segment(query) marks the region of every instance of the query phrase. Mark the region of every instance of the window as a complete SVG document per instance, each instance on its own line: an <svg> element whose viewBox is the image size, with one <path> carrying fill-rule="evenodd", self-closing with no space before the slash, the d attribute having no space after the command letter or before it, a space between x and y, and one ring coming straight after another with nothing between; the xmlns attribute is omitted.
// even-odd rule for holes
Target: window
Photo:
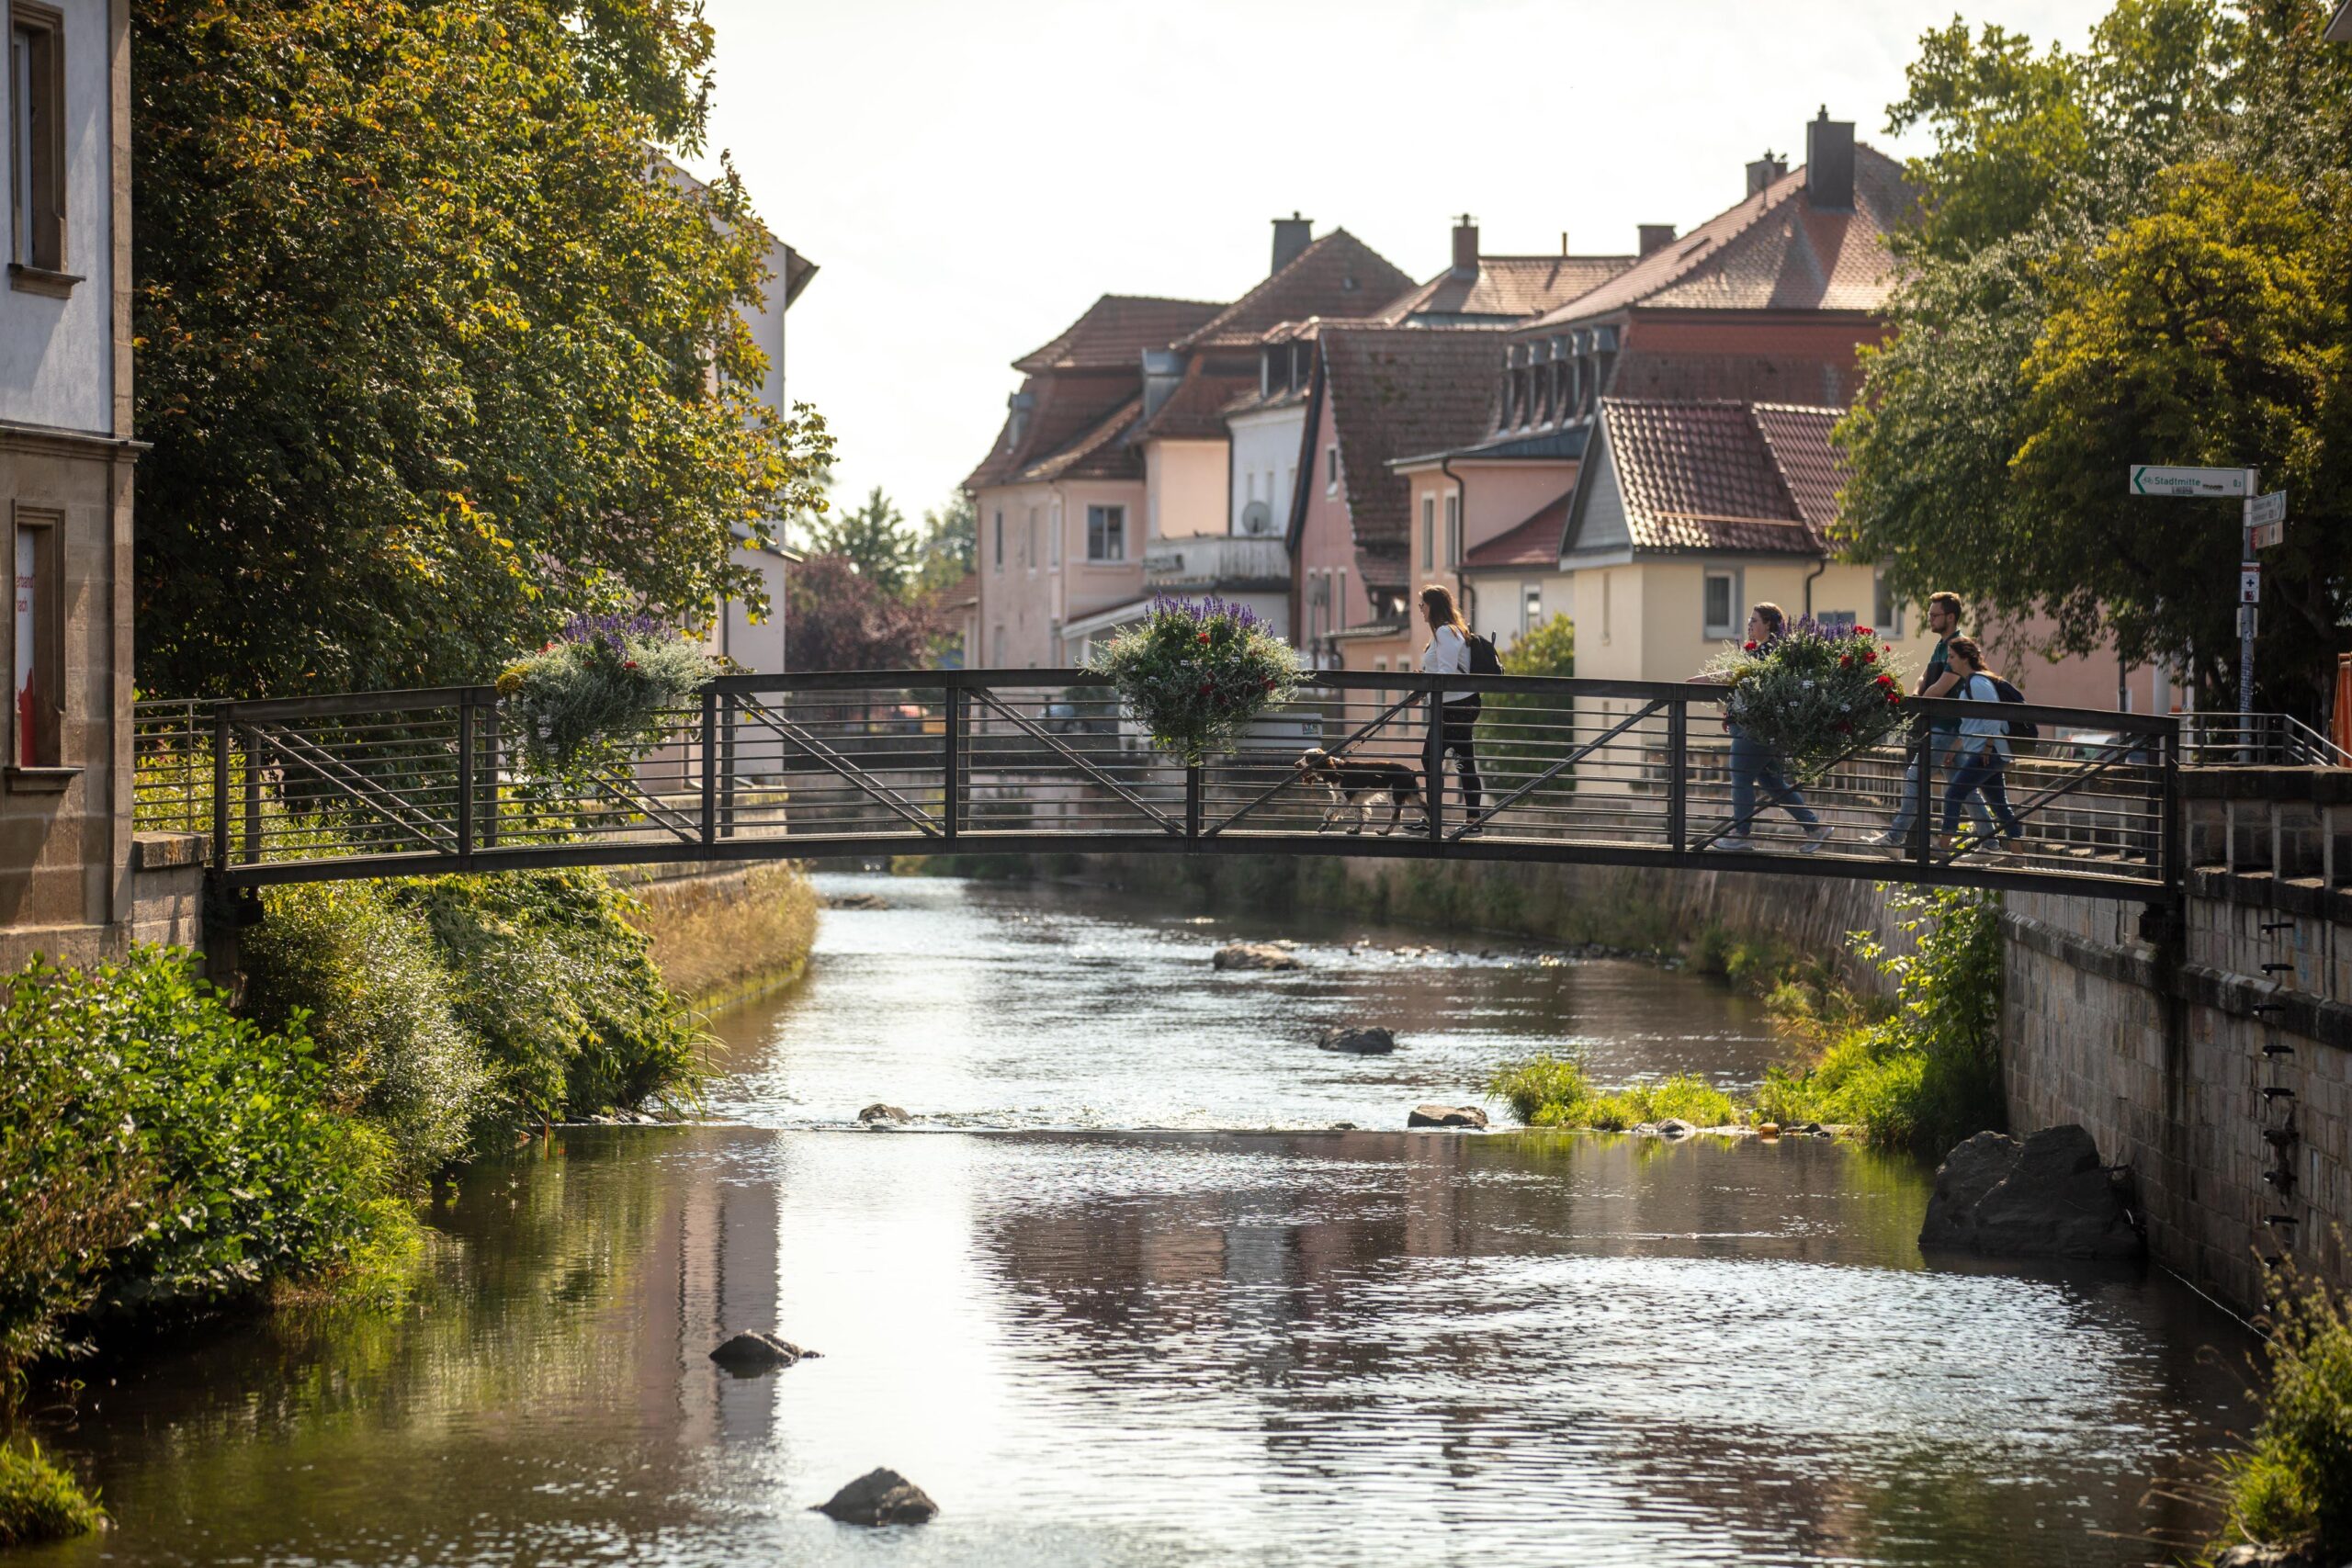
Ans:
<svg viewBox="0 0 2352 1568"><path fill-rule="evenodd" d="M993 569L999 572L1002 570L1004 563L1004 518L1001 509L993 513Z"/></svg>
<svg viewBox="0 0 2352 1568"><path fill-rule="evenodd" d="M16 1L9 6L8 148L12 282L50 293L62 279L28 277L26 274L62 274L65 260L62 14L51 7Z"/></svg>
<svg viewBox="0 0 2352 1568"><path fill-rule="evenodd" d="M1457 491L1445 497L1446 553L1445 561L1449 567L1459 566L1462 555L1462 534L1460 512L1460 496Z"/></svg>
<svg viewBox="0 0 2352 1568"><path fill-rule="evenodd" d="M1880 569L1875 577L1873 627L1883 637L1898 639L1904 637L1904 606L1892 592L1883 569Z"/></svg>
<svg viewBox="0 0 2352 1568"><path fill-rule="evenodd" d="M1001 624L993 628L992 637L991 666L995 668L1005 668L1007 650L1007 629Z"/></svg>
<svg viewBox="0 0 2352 1568"><path fill-rule="evenodd" d="M1521 634L1524 635L1536 629L1544 620L1541 582L1527 582L1522 584L1521 604Z"/></svg>
<svg viewBox="0 0 2352 1568"><path fill-rule="evenodd" d="M59 547L62 515L18 507L14 512L12 553L15 565L15 615L12 645L12 677L14 693L14 740L8 758L16 767L51 768L62 765L62 606Z"/></svg>
<svg viewBox="0 0 2352 1568"><path fill-rule="evenodd" d="M1421 502L1421 515L1423 537L1422 564L1424 571L1433 570L1435 566L1435 546L1434 497L1423 496Z"/></svg>
<svg viewBox="0 0 2352 1568"><path fill-rule="evenodd" d="M1605 571L1600 574L1601 601L1600 631L1600 640L1604 646L1611 641L1613 629L1612 604L1612 574Z"/></svg>
<svg viewBox="0 0 2352 1568"><path fill-rule="evenodd" d="M1040 563L1038 531L1038 513L1036 508L1031 507L1027 515L1023 549L1022 563L1033 572Z"/></svg>
<svg viewBox="0 0 2352 1568"><path fill-rule="evenodd" d="M1340 461L1339 449L1336 443L1326 447L1326 495L1337 495L1340 484Z"/></svg>
<svg viewBox="0 0 2352 1568"><path fill-rule="evenodd" d="M1245 499L1249 502L1255 502L1258 498L1258 475L1254 470L1247 473L1245 479L1247 488Z"/></svg>
<svg viewBox="0 0 2352 1568"><path fill-rule="evenodd" d="M1088 509L1088 558L1090 561L1116 562L1125 559L1124 526L1124 506L1091 505Z"/></svg>
<svg viewBox="0 0 2352 1568"><path fill-rule="evenodd" d="M1825 630L1849 631L1860 623L1857 613L1849 611L1825 611L1816 613L1814 618L1816 624Z"/></svg>
<svg viewBox="0 0 2352 1568"><path fill-rule="evenodd" d="M1047 515L1048 557L1047 563L1051 569L1058 570L1061 564L1063 532L1063 515L1060 502L1057 500L1049 509Z"/></svg>
<svg viewBox="0 0 2352 1568"><path fill-rule="evenodd" d="M1736 636L1743 628L1735 623L1739 599L1738 574L1732 570L1709 570L1704 574L1702 637L1713 638L1728 638Z"/></svg>
<svg viewBox="0 0 2352 1568"><path fill-rule="evenodd" d="M1385 672L1388 669L1388 660L1386 656L1379 656L1374 659L1373 667L1375 671Z"/></svg>

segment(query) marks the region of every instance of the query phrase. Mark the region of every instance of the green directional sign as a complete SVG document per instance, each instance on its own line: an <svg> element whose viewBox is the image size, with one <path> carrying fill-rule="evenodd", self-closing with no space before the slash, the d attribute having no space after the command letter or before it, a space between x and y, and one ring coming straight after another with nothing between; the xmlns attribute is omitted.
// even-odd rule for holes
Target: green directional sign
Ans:
<svg viewBox="0 0 2352 1568"><path fill-rule="evenodd" d="M2139 464L2129 470L2131 492L2139 496L2237 498L2249 494L2249 475L2246 469L2170 467Z"/></svg>

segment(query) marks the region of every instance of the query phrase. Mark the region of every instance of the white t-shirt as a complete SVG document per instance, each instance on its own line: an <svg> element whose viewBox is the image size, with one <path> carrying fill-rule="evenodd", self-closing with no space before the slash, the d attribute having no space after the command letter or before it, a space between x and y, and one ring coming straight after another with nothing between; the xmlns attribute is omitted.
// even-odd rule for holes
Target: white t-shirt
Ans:
<svg viewBox="0 0 2352 1568"><path fill-rule="evenodd" d="M1421 658L1421 669L1424 673L1442 674L1446 673L1465 674L1470 672L1470 658L1465 637L1450 625L1439 628L1424 649ZM1476 694L1472 690L1442 692L1442 698L1445 703L1464 700Z"/></svg>

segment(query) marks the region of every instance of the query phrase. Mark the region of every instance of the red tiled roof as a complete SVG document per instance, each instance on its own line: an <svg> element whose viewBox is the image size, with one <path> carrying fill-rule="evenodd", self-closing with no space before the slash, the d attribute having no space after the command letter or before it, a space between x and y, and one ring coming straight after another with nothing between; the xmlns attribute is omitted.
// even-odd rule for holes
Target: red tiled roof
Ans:
<svg viewBox="0 0 2352 1568"><path fill-rule="evenodd" d="M1419 316L1481 316L1522 321L1572 301L1633 266L1638 258L1632 256L1481 256L1477 273L1464 276L1448 269L1391 306L1383 318L1394 325Z"/></svg>
<svg viewBox="0 0 2352 1568"><path fill-rule="evenodd" d="M1408 328L1328 329L1321 337L1322 373L1340 449L1341 469L1356 544L1374 562L1395 550L1399 571L1410 527L1408 481L1387 466L1395 457L1466 444L1484 432L1489 422L1497 343L1490 334ZM1403 581L1396 574L1374 578L1367 563L1365 582Z"/></svg>
<svg viewBox="0 0 2352 1568"><path fill-rule="evenodd" d="M952 611L977 605L979 596L979 579L977 571L967 571L955 582L944 584L934 590L929 597L932 604L940 611Z"/></svg>
<svg viewBox="0 0 2352 1568"><path fill-rule="evenodd" d="M1547 504L1521 525L1469 551L1462 563L1464 570L1522 569L1532 567L1557 568L1570 502L1574 492L1572 488Z"/></svg>
<svg viewBox="0 0 2352 1568"><path fill-rule="evenodd" d="M1529 324L1530 333L1602 317L1637 305L1663 309L1876 310L1883 307L1895 281L1888 237L1916 205L1896 162L1859 142L1854 149L1855 205L1851 210L1816 209L1802 199L1810 171L1801 168L1646 257L1616 276Z"/></svg>
<svg viewBox="0 0 2352 1568"><path fill-rule="evenodd" d="M1174 340L1172 346L1181 350L1255 345L1262 333L1278 324L1313 316L1374 312L1414 287L1412 279L1344 229L1337 229L1310 243L1295 257L1210 320Z"/></svg>
<svg viewBox="0 0 2352 1568"><path fill-rule="evenodd" d="M1633 547L1646 549L1819 554L1825 547L1816 526L1825 491L1832 512L1839 471L1826 432L1843 411L1725 402L1680 403L1603 399L1601 414L1608 463L1588 465L1587 474L1613 474ZM1802 490L1814 512L1799 503Z"/></svg>
<svg viewBox="0 0 2352 1568"><path fill-rule="evenodd" d="M966 489L1016 481L1022 472L1098 429L1108 416L1136 402L1140 364L1135 370L1050 373L1025 378L1021 390L1034 401L1014 444L1012 416L1009 413L989 453L963 481Z"/></svg>
<svg viewBox="0 0 2352 1568"><path fill-rule="evenodd" d="M1140 452L1124 438L1140 412L1141 399L1132 398L1072 443L1029 464L998 482L1036 482L1075 477L1114 479L1141 479L1144 471Z"/></svg>
<svg viewBox="0 0 2352 1568"><path fill-rule="evenodd" d="M1028 374L1067 369L1102 368L1138 369L1142 350L1166 348L1170 342L1218 316L1226 308L1216 303L1105 294L1055 339L1013 361L1013 367Z"/></svg>
<svg viewBox="0 0 2352 1568"><path fill-rule="evenodd" d="M1130 439L1222 440L1227 437L1224 411L1239 398L1256 393L1260 374L1254 362L1244 367L1218 368L1214 363L1196 358L1187 365L1180 382L1157 410L1138 425Z"/></svg>

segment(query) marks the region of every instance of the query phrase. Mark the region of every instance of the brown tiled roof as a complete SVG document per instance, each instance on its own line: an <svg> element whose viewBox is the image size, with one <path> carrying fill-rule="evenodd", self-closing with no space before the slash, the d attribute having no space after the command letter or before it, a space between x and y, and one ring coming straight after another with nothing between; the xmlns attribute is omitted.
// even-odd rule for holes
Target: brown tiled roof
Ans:
<svg viewBox="0 0 2352 1568"><path fill-rule="evenodd" d="M1015 360L1012 367L1031 375L1055 370L1114 367L1139 370L1141 352L1162 347L1220 314L1226 308L1216 303L1105 294L1057 337Z"/></svg>
<svg viewBox="0 0 2352 1568"><path fill-rule="evenodd" d="M1557 568L1570 502L1574 492L1572 489L1564 492L1519 525L1469 551L1463 562L1464 570L1522 569L1532 567Z"/></svg>
<svg viewBox="0 0 2352 1568"><path fill-rule="evenodd" d="M1816 209L1802 199L1810 172L1801 167L1577 299L1553 310L1528 327L1530 333L1601 317L1638 305L1664 309L1802 310L1873 311L1883 308L1894 287L1894 264L1887 239L1916 205L1896 162L1859 142L1854 149L1855 207L1849 210Z"/></svg>
<svg viewBox="0 0 2352 1568"><path fill-rule="evenodd" d="M1141 399L1134 397L1073 442L1029 463L1000 482L1038 482L1067 478L1141 479L1144 474L1141 452L1125 438L1141 410Z"/></svg>
<svg viewBox="0 0 2352 1568"><path fill-rule="evenodd" d="M1263 333L1278 324L1319 315L1374 314L1415 286L1412 279L1344 229L1337 229L1312 243L1283 266L1207 321L1174 339L1172 346L1184 350L1255 345Z"/></svg>
<svg viewBox="0 0 2352 1568"><path fill-rule="evenodd" d="M1834 408L1758 403L1753 409L1755 419L1802 518L1826 536L1838 513L1838 496L1849 476L1829 435L1844 411Z"/></svg>
<svg viewBox="0 0 2352 1568"><path fill-rule="evenodd" d="M1135 370L1068 372L1030 376L1023 381L1022 391L1035 400L1016 446L1011 439L1013 430L1010 413L989 454L963 482L967 490L1014 481L1026 469L1099 429L1108 416L1136 402L1140 363Z"/></svg>
<svg viewBox="0 0 2352 1568"><path fill-rule="evenodd" d="M950 611L977 605L979 596L979 579L977 571L968 571L956 581L941 586L929 596L933 607L942 611Z"/></svg>
<svg viewBox="0 0 2352 1568"><path fill-rule="evenodd" d="M1483 433L1489 422L1497 344L1490 334L1408 328L1328 329L1321 336L1321 370L1340 449L1341 468L1353 529L1368 582L1400 582L1410 526L1408 481L1388 467L1396 457L1461 446ZM1395 570L1378 578L1372 576L1375 561L1386 556L1385 546L1396 551Z"/></svg>
<svg viewBox="0 0 2352 1568"><path fill-rule="evenodd" d="M1391 306L1383 318L1394 325L1422 316L1472 316L1503 318L1514 322L1546 312L1578 298L1630 268L1638 258L1632 256L1481 256L1477 273L1465 276L1448 269Z"/></svg>
<svg viewBox="0 0 2352 1568"><path fill-rule="evenodd" d="M1139 424L1129 439L1222 440L1227 437L1224 411L1239 397L1256 393L1260 377L1255 363L1221 369L1215 362L1196 358L1187 365L1180 382L1157 410Z"/></svg>
<svg viewBox="0 0 2352 1568"><path fill-rule="evenodd" d="M1842 411L1726 402L1683 403L1603 399L1600 407L1610 474L1615 478L1634 548L1818 554L1824 547L1814 516L1800 505L1801 488L1815 508L1837 491L1838 470L1826 431Z"/></svg>

